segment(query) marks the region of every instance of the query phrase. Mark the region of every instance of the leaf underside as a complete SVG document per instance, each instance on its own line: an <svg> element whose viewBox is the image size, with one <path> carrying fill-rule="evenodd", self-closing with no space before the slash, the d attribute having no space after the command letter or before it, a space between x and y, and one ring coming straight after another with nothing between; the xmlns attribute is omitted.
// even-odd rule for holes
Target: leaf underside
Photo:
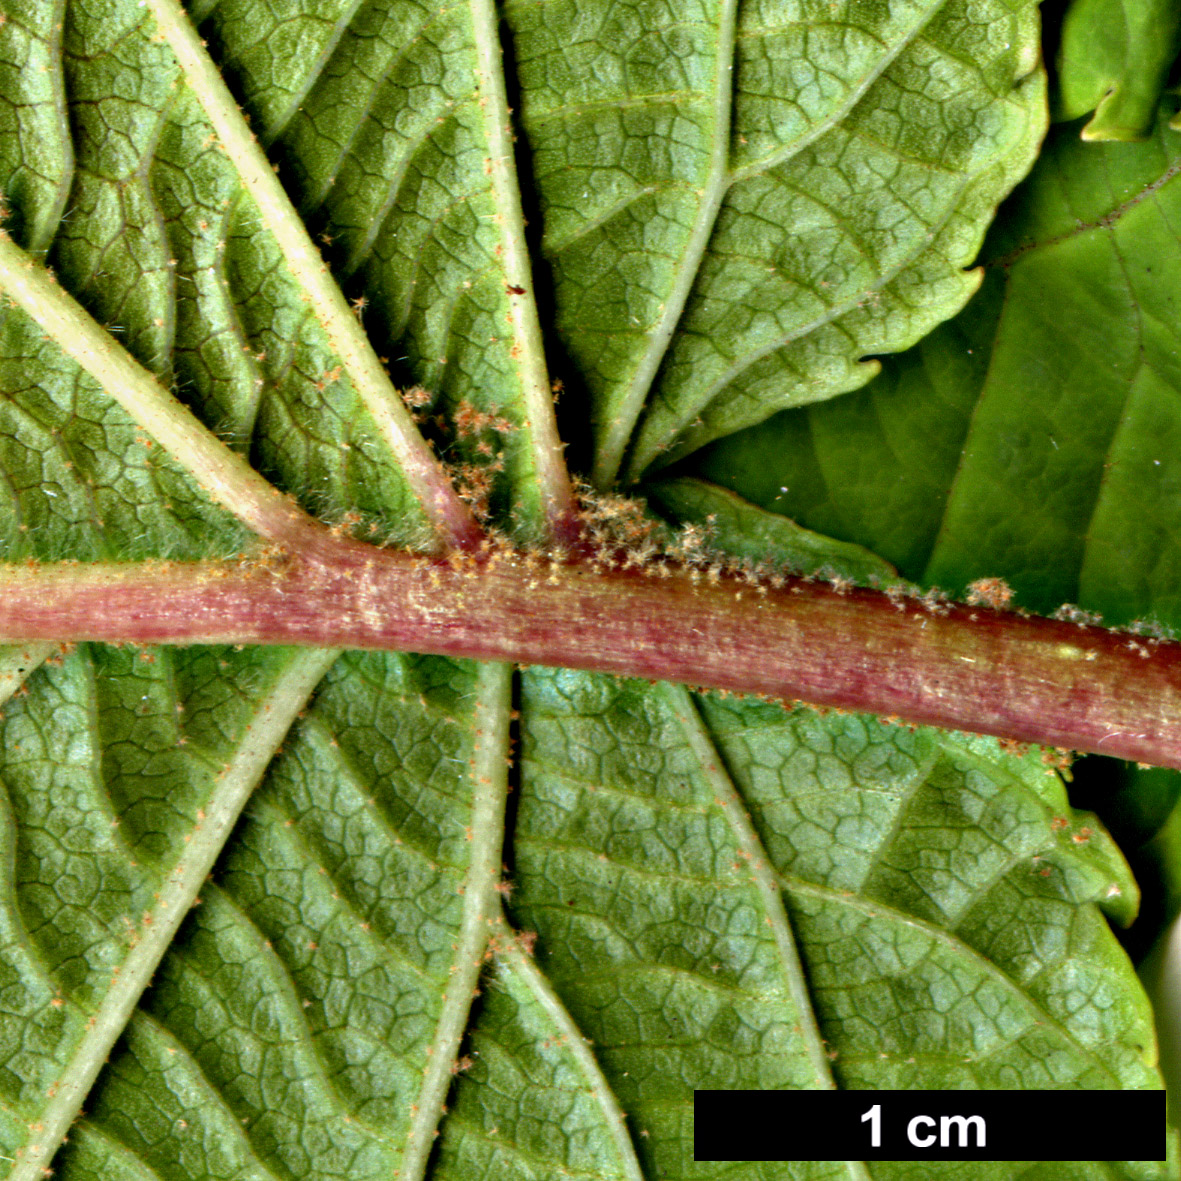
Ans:
<svg viewBox="0 0 1181 1181"><path fill-rule="evenodd" d="M892 561L904 576L956 593L977 577L1004 577L1024 607L1045 613L1069 602L1119 625L1146 618L1172 630L1181 626L1175 487L1180 474L1174 441L1181 433L1177 319L1177 226L1181 211L1181 136L1166 125L1175 103L1167 102L1150 141L1134 145L1084 145L1075 125L1054 128L1032 175L1009 205L980 254L987 273L981 292L960 316L937 329L917 348L885 362L882 377L852 397L782 417L719 444L696 465L700 473L822 532L860 543ZM923 436L907 429L922 421Z"/></svg>
<svg viewBox="0 0 1181 1181"><path fill-rule="evenodd" d="M560 670L509 670L404 654L82 646L10 650L0 671L0 1153L17 1177L115 1178L672 1177L927 1178L934 1170L906 1164L703 1165L692 1162L693 1087L1159 1087L1150 1012L1102 913L1130 922L1137 888L1096 820L1071 810L1055 769L984 740ZM496 90L486 79L497 15L483 1L433 8L404 0L194 0L188 13L383 362L467 499L487 522L523 542L544 536L547 496L538 378L547 368L528 316L541 316L601 491L789 407L852 391L877 371L865 356L904 349L963 306L979 279L967 272L996 204L1028 169L1045 125L1034 6L1018 1L808 4L509 3L500 14L519 126L520 205L507 204ZM153 20L171 0L8 0L0 28L0 175L12 238L208 429L309 512L369 541L422 547L432 540L424 489L394 459L380 402L308 295L310 281L247 179L250 161L213 130L205 101ZM0 543L5 561L187 560L258 552L233 488L216 492L184 447L163 448L25 304L0 315ZM889 581L893 571L874 555L795 529L708 486L666 480L652 502L678 521L715 514L713 543L742 558L752 545L805 569ZM1165 1178L1163 1163L939 1165L941 1177ZM516 272L524 210L534 221L532 281Z"/></svg>

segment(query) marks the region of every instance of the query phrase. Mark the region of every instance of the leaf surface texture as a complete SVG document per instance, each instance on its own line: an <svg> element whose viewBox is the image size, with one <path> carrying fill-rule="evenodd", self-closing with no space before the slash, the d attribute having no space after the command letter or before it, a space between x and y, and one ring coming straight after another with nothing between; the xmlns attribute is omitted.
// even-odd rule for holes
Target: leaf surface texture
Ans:
<svg viewBox="0 0 1181 1181"><path fill-rule="evenodd" d="M1149 1008L1101 912L1130 920L1137 888L1099 823L1070 809L1056 771L981 740L572 672L483 666L409 654L84 647L4 652L0 832L0 1150L14 1177L161 1178L779 1177L893 1181L934 1175L920 1165L698 1165L691 1159L693 1087L1159 1087ZM173 0L65 0L59 5L9 3L0 29L0 172L12 239L101 327L112 355L132 357L190 417L188 438L220 439L236 457L220 485L185 444L163 445L41 315L67 297L36 293L0 315L0 541L6 561L258 559L243 461L310 512L368 541L431 546L432 499L396 432L415 421L478 516L519 541L543 538L555 502L553 393L560 379L600 491L775 413L853 390L877 371L865 357L906 348L963 305L980 280L967 271L997 203L1029 168L1045 123L1034 6L1020 1L806 4L471 3L193 1L187 42L166 27ZM887 584L895 571L874 553L797 528L708 484L668 480L652 503L679 525L716 515L710 542L728 555ZM1166 1177L1165 1165L986 1165L977 1178ZM317 295L324 274L340 286L362 350ZM219 70L233 100L201 82L188 51ZM282 185L277 206L256 177L259 150Z"/></svg>
<svg viewBox="0 0 1181 1181"><path fill-rule="evenodd" d="M1136 145L1085 145L1074 127L1055 127L1032 177L1019 191L983 251L987 275L980 294L959 317L934 332L918 348L885 363L888 370L863 392L825 408L811 408L720 444L699 468L759 503L787 512L803 524L867 546L893 561L905 576L957 591L981 576L1006 578L1024 606L1047 613L1072 603L1118 624L1144 617L1175 628L1181 620L1176 590L1176 460L1169 442L1179 430L1173 401L1181 384L1176 327L1177 215L1181 207L1181 136L1168 128L1164 109L1152 140ZM766 463L772 451L786 462Z"/></svg>

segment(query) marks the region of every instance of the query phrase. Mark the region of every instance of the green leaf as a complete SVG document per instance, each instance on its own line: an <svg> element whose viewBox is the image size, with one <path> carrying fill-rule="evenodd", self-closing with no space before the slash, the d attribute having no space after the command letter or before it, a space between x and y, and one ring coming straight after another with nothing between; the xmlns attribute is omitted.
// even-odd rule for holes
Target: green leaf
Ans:
<svg viewBox="0 0 1181 1181"><path fill-rule="evenodd" d="M1068 603L1117 623L1145 620L1171 630L1181 623L1176 577L1177 467L1169 443L1179 429L1174 405L1181 382L1176 360L1177 214L1181 209L1181 137L1165 123L1173 105L1166 104L1150 141L1134 145L1080 144L1075 127L1054 128L1038 165L999 220L982 256L989 268L983 289L966 310L905 355L885 360L883 376L849 400L779 418L716 446L700 470L772 509L890 557L908 577L958 593L976 578L1001 577L1014 588L1019 604L1046 613ZM1175 772L1095 768L1088 797L1115 828L1151 895L1142 922L1127 941L1142 956L1176 915L1176 855L1166 833L1144 844L1167 819L1177 787Z"/></svg>
<svg viewBox="0 0 1181 1181"><path fill-rule="evenodd" d="M1181 210L1181 138L1162 118L1151 141L1140 145L1084 145L1069 127L1054 128L1033 175L1014 197L983 252L988 277L979 298L909 353L884 362L885 373L865 391L830 406L810 408L719 444L699 465L703 474L800 523L865 546L893 561L905 576L957 593L978 577L1005 578L1022 605L1046 614L1069 602L1119 624L1146 617L1173 628L1181 624L1176 540L1178 464L1170 441L1181 429L1175 406L1181 380L1177 357L1177 217Z"/></svg>
<svg viewBox="0 0 1181 1181"><path fill-rule="evenodd" d="M9 704L2 725L3 765L3 966L8 998L0 1020L6 1067L0 1119L0 1136L8 1152L38 1158L37 1145L48 1144L47 1160L65 1132L208 873L278 743L330 662L323 653L257 650L245 654L88 649L50 658Z"/></svg>
<svg viewBox="0 0 1181 1181"><path fill-rule="evenodd" d="M642 1160L655 1176L709 1175L691 1163L691 1087L798 1087L830 1084L859 1087L1145 1086L1145 1011L1107 1007L1131 980L1100 919L1073 908L1082 899L1119 904L1129 880L1112 863L1110 844L1068 809L1059 779L1035 759L1004 761L992 743L893 728L859 718L824 718L754 702L702 698L572 673L531 671L526 678L525 784L515 839L522 917L538 930L538 961L598 1049L606 1072L641 1135Z"/></svg>
<svg viewBox="0 0 1181 1181"><path fill-rule="evenodd" d="M0 1152L14 1178L368 1178L770 1176L763 1170L692 1162L693 1087L1160 1087L1150 1010L1104 915L1130 922L1139 896L1120 853L1094 817L1071 810L1054 766L986 740L628 680L402 654L306 650L18 645L0 653L0 866ZM296 505L356 537L455 557L487 528L540 547L562 542L573 506L554 415L549 358L562 355L572 439L593 436L591 516L633 512L604 495L623 465L631 477L774 412L852 390L877 371L867 354L903 349L961 307L980 277L966 272L997 203L1030 166L1046 122L1035 8L1024 0L666 9L623 1L426 7L403 0L193 0L11 2L0 20L0 180L9 208L0 259L0 555L8 562L172 562L230 556L266 578L287 560L324 561ZM896 585L887 557L792 525L712 485L681 479L649 485L652 505L729 559ZM973 1165L978 1178L1176 1177L1171 1162ZM798 1178L902 1181L934 1175L924 1165L847 1163L795 1165Z"/></svg>
<svg viewBox="0 0 1181 1181"><path fill-rule="evenodd" d="M794 6L722 4L717 16L623 5L603 10L513 4L507 9L521 71L522 107L545 223L542 249L554 273L556 327L587 388L595 432L595 479L610 484L640 420L626 468L634 479L663 452L673 457L780 409L857 388L877 370L859 358L905 347L963 304L976 281L961 271L977 250L979 230L1004 192L1024 173L1042 131L1043 78L1037 70L1033 9L996 2L977 9L929 2L841 6L822 17L801 19Z"/></svg>
<svg viewBox="0 0 1181 1181"><path fill-rule="evenodd" d="M1131 141L1147 139L1153 128L1161 95L1181 42L1181 10L1170 0L1130 3L1125 0L1074 0L1063 22L1058 61L1058 105L1060 117L1069 121L1092 111L1094 115L1082 130L1082 138L1091 141Z"/></svg>
<svg viewBox="0 0 1181 1181"><path fill-rule="evenodd" d="M647 500L675 524L706 523L708 542L725 555L778 566L800 573L843 578L862 584L890 586L902 583L891 566L866 549L813 533L787 519L764 511L721 488L699 480L684 478L655 482L644 487Z"/></svg>
<svg viewBox="0 0 1181 1181"><path fill-rule="evenodd" d="M200 908L166 958L125 1047L98 1089L91 1120L101 1140L121 1144L162 1176L200 1176L214 1165L202 1155L236 1152L235 1170L303 1176L421 1174L451 1073L487 938L486 915L499 869L505 781L505 670L381 655L346 657L331 672L256 796ZM92 1176L83 1150L64 1175ZM158 1112L160 1095L173 1095L172 1109Z"/></svg>

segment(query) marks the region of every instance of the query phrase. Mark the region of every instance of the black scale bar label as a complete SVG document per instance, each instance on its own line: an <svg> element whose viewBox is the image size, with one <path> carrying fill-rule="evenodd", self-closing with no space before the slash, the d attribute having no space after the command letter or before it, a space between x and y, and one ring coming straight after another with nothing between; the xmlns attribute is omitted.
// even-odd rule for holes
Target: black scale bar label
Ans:
<svg viewBox="0 0 1181 1181"><path fill-rule="evenodd" d="M1165 1092L1161 1091L867 1091L807 1091L697 1090L694 1105L694 1158L699 1161L836 1161L840 1160L1069 1161L1164 1161L1166 1152Z"/></svg>

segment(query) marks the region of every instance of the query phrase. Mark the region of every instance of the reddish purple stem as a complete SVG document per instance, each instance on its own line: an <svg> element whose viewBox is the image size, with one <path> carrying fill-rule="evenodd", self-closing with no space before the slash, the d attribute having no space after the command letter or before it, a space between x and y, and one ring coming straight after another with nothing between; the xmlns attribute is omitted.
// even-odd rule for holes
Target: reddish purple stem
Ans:
<svg viewBox="0 0 1181 1181"><path fill-rule="evenodd" d="M864 589L841 590L821 581L789 580L779 589L753 586L730 574L714 583L683 570L619 570L588 559L552 563L529 555L492 552L432 560L336 540L331 564L303 559L187 565L49 565L0 568L0 639L158 643L267 643L400 650L558 666L672 681L858 711L1181 768L1181 644L965 605L935 605Z"/></svg>

